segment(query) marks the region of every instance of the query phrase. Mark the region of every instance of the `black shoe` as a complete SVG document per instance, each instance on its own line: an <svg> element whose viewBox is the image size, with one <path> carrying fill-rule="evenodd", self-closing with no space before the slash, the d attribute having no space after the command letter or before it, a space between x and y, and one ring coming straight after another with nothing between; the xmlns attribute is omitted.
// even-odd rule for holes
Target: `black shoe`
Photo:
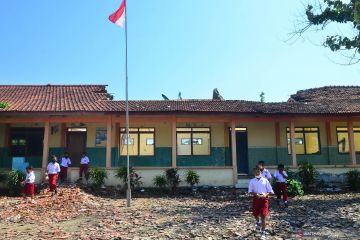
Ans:
<svg viewBox="0 0 360 240"><path fill-rule="evenodd" d="M288 203L286 201L284 204L285 208L288 208Z"/></svg>
<svg viewBox="0 0 360 240"><path fill-rule="evenodd" d="M277 205L280 206L280 199L277 199Z"/></svg>

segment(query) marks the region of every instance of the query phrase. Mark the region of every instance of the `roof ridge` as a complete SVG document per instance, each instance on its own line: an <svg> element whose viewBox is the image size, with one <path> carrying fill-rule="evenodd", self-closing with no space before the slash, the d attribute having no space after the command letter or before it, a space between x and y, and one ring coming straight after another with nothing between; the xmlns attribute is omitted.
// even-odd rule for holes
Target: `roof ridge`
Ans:
<svg viewBox="0 0 360 240"><path fill-rule="evenodd" d="M296 94L304 92L308 91L324 89L334 88L332 89L341 88L360 88L360 85L329 85L327 86L317 87L311 88L300 90L297 91ZM294 95L295 95L295 94L291 94Z"/></svg>
<svg viewBox="0 0 360 240"><path fill-rule="evenodd" d="M54 87L85 87L96 86L100 86L105 87L109 85L105 84L69 84L71 85L67 84L11 84L1 85L0 83L0 87L45 87L49 86Z"/></svg>

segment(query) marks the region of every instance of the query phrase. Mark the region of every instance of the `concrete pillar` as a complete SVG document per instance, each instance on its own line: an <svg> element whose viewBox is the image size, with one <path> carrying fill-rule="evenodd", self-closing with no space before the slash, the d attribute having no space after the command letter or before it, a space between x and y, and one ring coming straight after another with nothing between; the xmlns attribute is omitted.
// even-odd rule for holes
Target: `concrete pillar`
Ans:
<svg viewBox="0 0 360 240"><path fill-rule="evenodd" d="M295 133L295 125L294 121L291 121L290 124L290 139L291 149L291 153L292 167L297 167L296 150Z"/></svg>
<svg viewBox="0 0 360 240"><path fill-rule="evenodd" d="M354 140L353 123L350 119L347 123L348 132L349 144L349 150L351 165L356 165L356 153Z"/></svg>
<svg viewBox="0 0 360 240"><path fill-rule="evenodd" d="M177 154L177 144L176 127L177 123L176 118L177 117L173 116L172 121L172 132L171 130L172 136L172 168L176 168L177 164L176 160Z"/></svg>
<svg viewBox="0 0 360 240"><path fill-rule="evenodd" d="M232 161L233 179L234 185L237 184L238 180L237 162L237 157L236 140L236 121L234 120L232 120L231 125L231 143L232 157Z"/></svg>
<svg viewBox="0 0 360 240"><path fill-rule="evenodd" d="M49 140L50 126L50 122L48 121L46 121L44 125L44 132L43 149L42 167L43 171L44 170L48 167L47 166L49 155Z"/></svg>
<svg viewBox="0 0 360 240"><path fill-rule="evenodd" d="M112 121L111 116L108 116L107 123L107 130L106 153L106 168L111 168L111 158L112 140Z"/></svg>

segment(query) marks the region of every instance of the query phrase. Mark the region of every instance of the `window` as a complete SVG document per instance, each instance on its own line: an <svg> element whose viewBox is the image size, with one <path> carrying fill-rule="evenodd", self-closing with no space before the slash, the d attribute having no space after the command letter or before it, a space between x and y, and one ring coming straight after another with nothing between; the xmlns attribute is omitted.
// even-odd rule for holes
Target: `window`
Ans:
<svg viewBox="0 0 360 240"><path fill-rule="evenodd" d="M210 155L210 128L177 128L177 155Z"/></svg>
<svg viewBox="0 0 360 240"><path fill-rule="evenodd" d="M11 156L16 157L42 156L43 152L43 142L44 130L41 128L11 128L11 142L10 140L11 148Z"/></svg>
<svg viewBox="0 0 360 240"><path fill-rule="evenodd" d="M341 153L349 153L349 141L348 128L346 127L337 127L337 138L338 152ZM360 152L360 127L354 127L353 129L354 135L355 152Z"/></svg>
<svg viewBox="0 0 360 240"><path fill-rule="evenodd" d="M320 140L319 136L320 136L318 127L299 127L295 128L295 150L296 154L304 154L308 155L315 154L320 154ZM290 128L287 128L288 150L288 154L291 154Z"/></svg>
<svg viewBox="0 0 360 240"><path fill-rule="evenodd" d="M153 128L129 128L129 137L127 140L126 134L126 130L125 128L121 128L120 139L121 139L120 144L120 155L123 156L127 155L127 142L129 145L129 155L132 156L154 156L155 138L154 139L155 133L155 129Z"/></svg>

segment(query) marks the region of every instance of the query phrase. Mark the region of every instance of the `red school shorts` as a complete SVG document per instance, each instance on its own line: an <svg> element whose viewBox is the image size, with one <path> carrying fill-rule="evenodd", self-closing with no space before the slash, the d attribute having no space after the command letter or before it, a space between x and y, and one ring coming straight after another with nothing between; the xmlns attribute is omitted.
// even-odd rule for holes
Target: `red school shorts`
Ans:
<svg viewBox="0 0 360 240"><path fill-rule="evenodd" d="M264 198L264 199L256 197L253 198L252 211L254 216L256 217L260 215L261 216L266 217L268 214L268 197Z"/></svg>
<svg viewBox="0 0 360 240"><path fill-rule="evenodd" d="M34 194L34 183L26 183L24 187L24 193L26 196L30 196Z"/></svg>

